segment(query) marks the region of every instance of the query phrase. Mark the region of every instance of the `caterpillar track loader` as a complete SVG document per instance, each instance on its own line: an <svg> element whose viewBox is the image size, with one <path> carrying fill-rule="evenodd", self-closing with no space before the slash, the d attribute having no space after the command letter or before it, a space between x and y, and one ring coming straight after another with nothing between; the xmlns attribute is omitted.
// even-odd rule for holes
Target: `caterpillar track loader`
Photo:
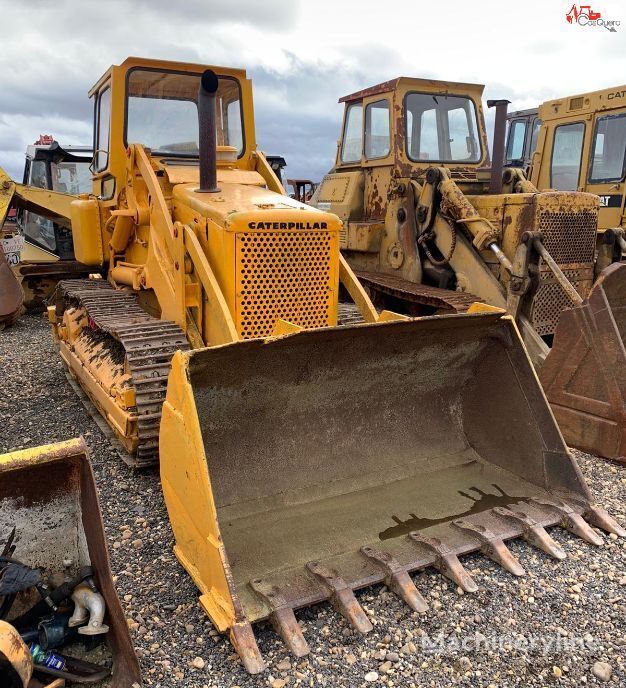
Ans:
<svg viewBox="0 0 626 688"><path fill-rule="evenodd" d="M597 91L546 101L537 108L508 115L509 125L507 137L507 164L521 166L528 170L528 178L536 187L588 192L600 196L600 205L598 223L596 275L609 265L622 259L626 251L626 191L624 186L626 171L626 86L622 85Z"/></svg>
<svg viewBox="0 0 626 688"><path fill-rule="evenodd" d="M490 169L480 85L407 78L399 78L341 98L346 110L334 168L324 177L311 202L316 207L337 214L344 222L339 244L346 259L378 305L406 313L461 312L478 300L505 309L515 318L569 444L615 460L626 457L626 386L621 371L625 367L624 328L626 266L617 266L593 288L596 264L596 237L600 207L597 195L577 192L575 186L540 193L519 168L502 169L507 101L489 101L496 109L493 164ZM606 317L597 316L599 306L608 309ZM607 352L601 352L599 342L604 342ZM581 329L583 310L586 326Z"/></svg>
<svg viewBox="0 0 626 688"><path fill-rule="evenodd" d="M220 632L228 632L247 670L256 673L265 668L251 624L269 618L292 652L302 657L309 649L293 610L327 600L358 630L366 634L373 626L352 591L384 580L413 609L424 612L428 606L408 574L432 565L469 592L477 588L457 557L479 549L518 576L524 572L503 541L520 536L558 558L565 556L544 528L559 524L595 544L602 540L589 523L623 535L618 525L593 501L558 431L512 319L501 310L477 303L465 313L415 319L375 309L338 249L343 225L337 217L289 198L255 144L251 86L244 71L130 58L106 72L92 90L96 111L94 193L74 199L67 210L77 260L105 271L108 279L61 282L50 316L63 360L127 449L135 466L159 463L163 491L176 541L175 554L201 590L200 602ZM30 188L16 187L15 203L34 203ZM340 285L348 299L339 303Z"/></svg>

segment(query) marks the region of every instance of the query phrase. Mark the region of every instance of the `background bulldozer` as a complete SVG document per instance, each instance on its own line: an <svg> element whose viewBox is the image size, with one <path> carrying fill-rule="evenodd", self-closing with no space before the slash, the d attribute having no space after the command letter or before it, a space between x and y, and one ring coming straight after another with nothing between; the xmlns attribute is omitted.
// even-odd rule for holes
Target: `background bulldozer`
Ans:
<svg viewBox="0 0 626 688"><path fill-rule="evenodd" d="M63 216L70 221L76 260L105 272L107 279L62 281L49 312L62 359L126 448L128 461L139 467L159 461L163 491L176 540L175 552L202 592L200 601L217 628L229 634L247 669L255 673L265 667L250 624L269 617L295 655L309 652L293 610L327 599L362 633L372 627L352 590L384 580L415 610L427 608L408 572L433 565L468 591L476 588L457 556L479 549L516 574L524 572L503 542L520 535L560 559L564 556L543 528L559 523L594 544L601 540L586 521L622 533L592 500L560 437L512 319L501 310L478 304L465 313L415 319L376 310L340 252L341 220L288 197L255 142L251 84L241 70L131 58L107 71L92 89L96 126L93 194L73 199ZM47 213L31 187L17 186L14 202ZM348 325L356 312L363 324ZM339 303L340 287L348 303Z"/></svg>
<svg viewBox="0 0 626 688"><path fill-rule="evenodd" d="M378 305L411 314L461 312L477 300L506 309L515 319L542 380L545 358L567 356L572 352L563 333L555 340L556 353L549 350L561 313L591 297L596 262L596 238L600 205L597 196L574 190L539 192L519 168L502 169L507 100L488 103L496 107L493 162L490 168L481 98L483 86L401 77L344 97L345 115L335 166L323 179L311 202L317 207L337 214L344 222L339 244L347 260ZM614 344L610 366L592 366L582 377L573 373L587 365L582 359L570 364L570 378L552 375L545 383L550 401L561 406L576 395L579 421L562 426L568 443L611 458L621 458L626 452L622 427L626 404L626 389L618 371L626 361L623 338L623 308L618 289L611 289L611 313L604 321L589 319L590 339L610 339ZM626 266L613 271L611 281L625 281ZM599 441L608 426L612 426L612 439ZM563 394L559 395L557 381L564 382ZM607 283L596 288L606 294ZM559 366L553 361L546 371ZM569 338L576 336L569 327Z"/></svg>
<svg viewBox="0 0 626 688"><path fill-rule="evenodd" d="M626 172L626 106L623 101L626 94L626 86L622 85L544 102L537 108L510 114L506 150L506 165L526 168L528 179L538 188L568 191L582 191L596 194L600 199L598 223L596 274L612 263L621 260L626 250L625 180Z"/></svg>

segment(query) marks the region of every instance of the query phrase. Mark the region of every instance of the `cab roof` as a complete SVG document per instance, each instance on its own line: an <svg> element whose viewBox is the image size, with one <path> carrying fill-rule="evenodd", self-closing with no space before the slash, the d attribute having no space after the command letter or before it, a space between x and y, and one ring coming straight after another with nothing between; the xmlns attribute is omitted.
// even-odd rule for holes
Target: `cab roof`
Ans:
<svg viewBox="0 0 626 688"><path fill-rule="evenodd" d="M604 89L575 95L543 102L540 106L540 115L543 120L557 119L565 115L587 114L600 111L626 107L626 85L621 85Z"/></svg>
<svg viewBox="0 0 626 688"><path fill-rule="evenodd" d="M182 71L202 74L205 69L211 69L219 75L231 76L240 79L246 79L246 70L242 69L203 64L160 60L132 56L127 58L119 65L112 65L100 78L89 91L88 96L91 97L99 90L101 86L110 76L114 70L118 69L125 71L135 67L142 67L160 70Z"/></svg>
<svg viewBox="0 0 626 688"><path fill-rule="evenodd" d="M345 96L341 97L338 102L348 102L358 100L371 96L384 93L391 92L403 87L411 87L428 91L445 92L449 92L456 95L467 93L482 94L484 90L484 85L480 84L448 81L400 76L394 79L380 83L376 85Z"/></svg>

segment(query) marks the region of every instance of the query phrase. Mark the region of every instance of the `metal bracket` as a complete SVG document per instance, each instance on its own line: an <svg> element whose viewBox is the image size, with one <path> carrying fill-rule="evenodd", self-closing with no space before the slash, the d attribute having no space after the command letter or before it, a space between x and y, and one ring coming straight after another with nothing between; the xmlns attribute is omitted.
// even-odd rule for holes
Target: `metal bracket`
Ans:
<svg viewBox="0 0 626 688"><path fill-rule="evenodd" d="M460 562L457 556L450 547L437 538L433 538L425 536L417 532L411 532L407 536L417 543L426 547L437 556L432 565L466 592L477 592L478 586Z"/></svg>
<svg viewBox="0 0 626 688"><path fill-rule="evenodd" d="M410 608L419 613L423 613L427 611L428 607L427 603L416 587L408 573L390 553L367 546L361 548L361 552L364 556L373 561L385 572L385 585L403 600Z"/></svg>
<svg viewBox="0 0 626 688"><path fill-rule="evenodd" d="M498 506L493 508L492 512L502 517L513 521L522 527L522 537L532 545L548 554L554 558L560 560L566 559L567 555L557 542L548 534L544 527L526 514L521 512Z"/></svg>
<svg viewBox="0 0 626 688"><path fill-rule="evenodd" d="M616 520L612 518L604 508L596 505L589 505L583 515L595 526L609 533L613 533L619 537L626 537L626 531Z"/></svg>
<svg viewBox="0 0 626 688"><path fill-rule="evenodd" d="M556 511L560 517L559 525L576 535L585 541L596 546L601 546L603 542L602 538L589 526L583 518L568 505L558 499L558 501L542 498L531 498L529 502L541 507L546 506Z"/></svg>
<svg viewBox="0 0 626 688"><path fill-rule="evenodd" d="M473 523L463 519L458 519L451 522L453 526L463 531L469 532L474 536L482 543L481 552L514 575L521 576L526 573L517 558L513 555L504 543L503 539L499 537L483 525Z"/></svg>
<svg viewBox="0 0 626 688"><path fill-rule="evenodd" d="M329 590L331 603L336 610L349 621L356 630L363 634L370 632L374 627L356 599L351 587L340 577L336 570L329 568L316 561L306 563L307 569Z"/></svg>
<svg viewBox="0 0 626 688"><path fill-rule="evenodd" d="M283 594L279 588L268 581L261 579L256 579L250 582L250 586L268 605L271 609L270 620L276 631L281 637L290 651L297 657L302 657L310 653L310 649L296 618L292 607L288 605Z"/></svg>

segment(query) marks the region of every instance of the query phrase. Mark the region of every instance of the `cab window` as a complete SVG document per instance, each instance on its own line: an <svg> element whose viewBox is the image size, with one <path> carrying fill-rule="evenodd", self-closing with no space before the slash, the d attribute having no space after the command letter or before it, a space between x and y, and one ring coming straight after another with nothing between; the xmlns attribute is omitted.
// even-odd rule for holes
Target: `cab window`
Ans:
<svg viewBox="0 0 626 688"><path fill-rule="evenodd" d="M371 103L366 106L365 119L365 157L369 159L384 158L390 153L390 133L389 102L385 99Z"/></svg>
<svg viewBox="0 0 626 688"><path fill-rule="evenodd" d="M28 210L25 210L20 213L18 222L22 231L27 239L40 247L52 252L56 251L56 240L53 222ZM49 189L48 169L45 161L41 160L31 160L30 164L27 183L38 188L45 189Z"/></svg>
<svg viewBox="0 0 626 688"><path fill-rule="evenodd" d="M582 151L585 128L584 122L561 125L555 128L551 166L551 179L550 186L556 190L565 191L575 191L578 187L580 172Z"/></svg>
<svg viewBox="0 0 626 688"><path fill-rule="evenodd" d="M358 103L349 106L346 113L341 154L341 161L345 163L354 162L359 162L361 158L363 121L362 104Z"/></svg>
<svg viewBox="0 0 626 688"><path fill-rule="evenodd" d="M109 137L111 98L111 89L108 87L99 93L97 104L97 119L95 149L95 171L98 172L106 169L108 165Z"/></svg>
<svg viewBox="0 0 626 688"><path fill-rule="evenodd" d="M127 75L127 112L125 144L138 143L150 148L153 154L186 157L197 157L199 153L198 138L199 134L197 101L201 75L196 73L179 72L134 68ZM219 76L216 97L216 137L218 146L235 148L237 158L243 155L245 138L242 119L241 96L239 82L231 77Z"/></svg>
<svg viewBox="0 0 626 688"><path fill-rule="evenodd" d="M507 144L506 159L510 164L510 162L523 160L524 156L524 144L526 132L526 120L513 120L510 125L508 140Z"/></svg>
<svg viewBox="0 0 626 688"><path fill-rule="evenodd" d="M613 182L623 180L626 164L626 112L618 115L608 116L598 118L594 134L592 160L589 176L589 181L593 183Z"/></svg>
<svg viewBox="0 0 626 688"><path fill-rule="evenodd" d="M532 155L536 149L538 137L542 122L539 118L534 118L532 125L532 129L531 140L530 145L529 156L533 156Z"/></svg>
<svg viewBox="0 0 626 688"><path fill-rule="evenodd" d="M444 162L480 162L481 152L477 135L478 127L475 107L470 98L440 94L430 94L413 92L408 94L405 100L406 119L407 153L410 159L416 161L430 160Z"/></svg>

